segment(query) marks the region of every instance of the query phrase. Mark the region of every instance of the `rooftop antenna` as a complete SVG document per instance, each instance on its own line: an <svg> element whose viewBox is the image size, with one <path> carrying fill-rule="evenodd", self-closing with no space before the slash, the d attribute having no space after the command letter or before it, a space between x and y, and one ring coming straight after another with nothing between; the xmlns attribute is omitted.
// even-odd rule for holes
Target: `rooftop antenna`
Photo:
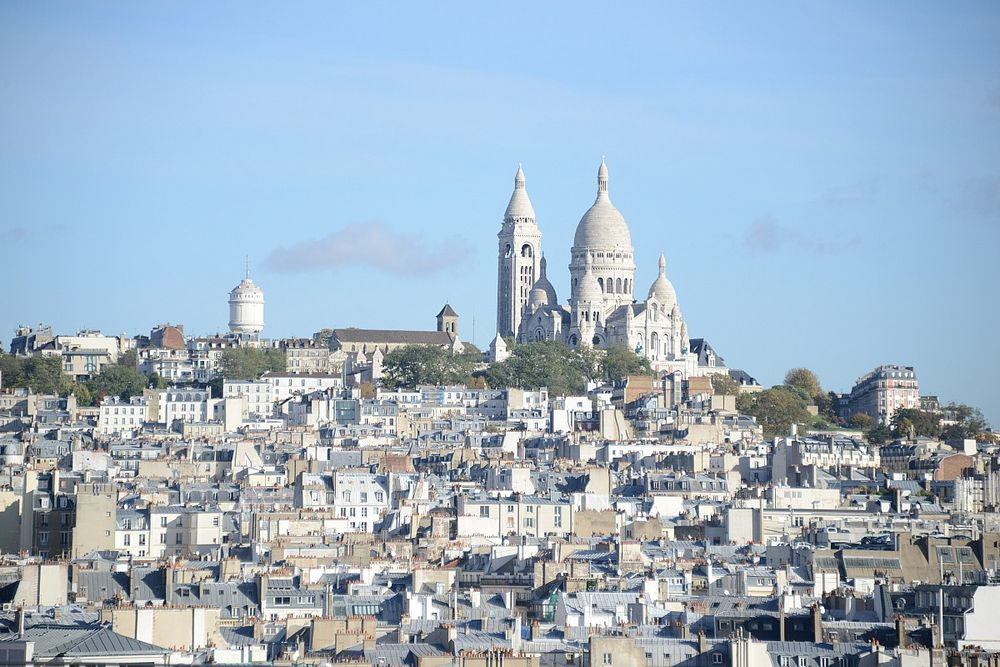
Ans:
<svg viewBox="0 0 1000 667"><path fill-rule="evenodd" d="M246 277L248 278L250 277L249 258L249 254L245 255L245 265Z"/></svg>

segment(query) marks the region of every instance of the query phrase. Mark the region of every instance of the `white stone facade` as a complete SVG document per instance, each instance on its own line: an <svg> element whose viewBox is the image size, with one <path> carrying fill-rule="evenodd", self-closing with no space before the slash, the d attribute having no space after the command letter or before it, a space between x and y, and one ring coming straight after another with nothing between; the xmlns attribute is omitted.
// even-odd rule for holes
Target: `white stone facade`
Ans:
<svg viewBox="0 0 1000 667"><path fill-rule="evenodd" d="M691 353L687 327L680 310L675 291L667 277L665 258L660 256L657 277L650 287L645 301L634 300L635 259L627 222L610 201L607 165L602 161L598 175L597 198L577 226L571 253L570 274L571 294L568 304L560 304L546 274L547 267L541 252L541 235L526 191L523 171L519 167L515 180L515 188L499 234L497 327L500 335L515 336L519 342L557 340L574 347L594 345L601 348L624 346L646 356L656 371L679 372L684 377L700 374L696 356ZM525 281L537 275L530 289L525 289Z"/></svg>

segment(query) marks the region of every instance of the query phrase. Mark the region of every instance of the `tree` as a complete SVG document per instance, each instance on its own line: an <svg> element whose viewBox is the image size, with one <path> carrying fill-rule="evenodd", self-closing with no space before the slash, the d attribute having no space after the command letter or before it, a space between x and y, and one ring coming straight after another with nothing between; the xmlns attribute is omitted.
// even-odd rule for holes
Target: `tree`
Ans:
<svg viewBox="0 0 1000 667"><path fill-rule="evenodd" d="M465 383L470 376L477 360L475 355L451 355L444 349L438 346L418 345L407 345L391 351L385 357L383 363L384 374L383 381L387 386L415 388L420 385L441 385Z"/></svg>
<svg viewBox="0 0 1000 667"><path fill-rule="evenodd" d="M333 329L329 328L325 328L313 334L313 339L320 343L324 347L328 347L331 339L333 335Z"/></svg>
<svg viewBox="0 0 1000 667"><path fill-rule="evenodd" d="M740 395L740 384L727 373L716 373L711 375L711 381L714 394L719 395Z"/></svg>
<svg viewBox="0 0 1000 667"><path fill-rule="evenodd" d="M285 354L277 349L265 349L243 347L224 350L220 360L220 367L221 375L226 379L257 380L266 372L282 372L286 370Z"/></svg>
<svg viewBox="0 0 1000 667"><path fill-rule="evenodd" d="M485 379L489 386L495 388L507 388L511 387L532 390L547 387L551 396L582 394L585 388L585 380L591 377L589 373L593 370L580 352L558 341L542 341L515 345L511 350L511 356L502 362L495 363L477 374Z"/></svg>
<svg viewBox="0 0 1000 667"><path fill-rule="evenodd" d="M979 434L987 431L989 424L981 410L962 404L951 403L943 409L947 419L956 423L945 426L942 430L941 436L946 439L956 439L977 438Z"/></svg>
<svg viewBox="0 0 1000 667"><path fill-rule="evenodd" d="M117 361L117 365L122 366L127 368L138 369L138 358L136 350L130 350L120 355Z"/></svg>
<svg viewBox="0 0 1000 667"><path fill-rule="evenodd" d="M653 371L648 359L637 354L632 350L624 346L617 345L609 348L602 354L599 363L601 375L605 381L612 382L625 379L628 375L651 375Z"/></svg>
<svg viewBox="0 0 1000 667"><path fill-rule="evenodd" d="M874 419L869 415L865 413L856 413L851 418L851 425L864 432L870 431L874 426Z"/></svg>
<svg viewBox="0 0 1000 667"><path fill-rule="evenodd" d="M800 367L791 369L787 372L784 380L784 384L790 387L796 387L800 389L811 399L815 399L816 396L824 394L818 378L814 372L806 368Z"/></svg>
<svg viewBox="0 0 1000 667"><path fill-rule="evenodd" d="M940 422L940 415L912 408L902 408L895 411L890 425L891 430L896 437L910 437L917 436L938 437L941 431Z"/></svg>
<svg viewBox="0 0 1000 667"><path fill-rule="evenodd" d="M25 385L24 360L16 356L0 353L0 373L2 373L2 386L6 388L21 387Z"/></svg>
<svg viewBox="0 0 1000 667"><path fill-rule="evenodd" d="M376 397L376 390L374 386L371 382L365 381L360 383L359 388L360 397L363 399L372 399Z"/></svg>
<svg viewBox="0 0 1000 667"><path fill-rule="evenodd" d="M468 379L466 383L466 387L470 389L486 389L488 386L485 379L481 376L473 376Z"/></svg>
<svg viewBox="0 0 1000 667"><path fill-rule="evenodd" d="M147 378L133 367L123 365L113 364L105 367L101 372L86 383L87 388L92 396L103 396L107 395L116 396L126 401L133 396L141 395L147 384Z"/></svg>
<svg viewBox="0 0 1000 667"><path fill-rule="evenodd" d="M58 355L36 355L23 360L24 383L36 394L57 394L63 396L69 393L72 387L71 379L62 370L62 358Z"/></svg>
<svg viewBox="0 0 1000 667"><path fill-rule="evenodd" d="M807 408L807 401L803 399L799 393L786 386L777 386L754 394L745 394L749 399L742 402L744 409L740 411L755 417L758 423L762 425L765 436L770 437L787 435L792 424L805 424L812 423L813 419Z"/></svg>
<svg viewBox="0 0 1000 667"><path fill-rule="evenodd" d="M86 384L76 384L73 389L73 393L76 397L78 405L86 407L93 406L95 402L94 396L89 389Z"/></svg>
<svg viewBox="0 0 1000 667"><path fill-rule="evenodd" d="M834 422L840 422L839 414L838 416L835 408L838 398L836 393L831 391L826 393L821 393L813 397L814 402L820 415L829 421Z"/></svg>
<svg viewBox="0 0 1000 667"><path fill-rule="evenodd" d="M209 388L212 396L218 398L224 396L224 383L225 379L221 376L216 376L206 383L207 388Z"/></svg>
<svg viewBox="0 0 1000 667"><path fill-rule="evenodd" d="M870 443L878 445L883 444L889 440L892 436L892 432L885 424L879 424L872 429L867 433L867 437Z"/></svg>

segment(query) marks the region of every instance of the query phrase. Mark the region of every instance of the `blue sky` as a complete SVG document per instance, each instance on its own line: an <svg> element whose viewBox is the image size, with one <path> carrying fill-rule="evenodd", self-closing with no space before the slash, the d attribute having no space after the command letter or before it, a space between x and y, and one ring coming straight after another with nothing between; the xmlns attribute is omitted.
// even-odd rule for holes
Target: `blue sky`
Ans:
<svg viewBox="0 0 1000 667"><path fill-rule="evenodd" d="M654 279L661 250L693 337L707 337L731 365L745 368L769 386L799 364L814 368L827 388L846 391L858 376L881 362L915 365L924 392L982 407L996 425L1000 420L997 251L1000 241L1000 4L984 3L635 3L623 8L606 3L9 3L0 4L0 336L6 343L18 323L47 322L63 333L87 327L136 335L163 321L183 323L190 334L225 330L227 292L241 277L245 253L267 298L267 335L307 335L325 326L424 328L447 298L461 315L461 333L483 346L494 332L496 236L518 162L523 162L554 285L566 297L568 252L577 221L593 200L597 165L607 154L612 198L629 223L636 248L638 293Z"/></svg>

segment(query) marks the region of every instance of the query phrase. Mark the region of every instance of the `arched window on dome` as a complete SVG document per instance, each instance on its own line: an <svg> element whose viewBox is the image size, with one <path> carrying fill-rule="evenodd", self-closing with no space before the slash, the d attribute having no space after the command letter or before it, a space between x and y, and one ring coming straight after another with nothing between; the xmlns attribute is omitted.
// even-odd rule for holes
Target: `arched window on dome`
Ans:
<svg viewBox="0 0 1000 667"><path fill-rule="evenodd" d="M616 279L616 285L615 285L617 294L618 293L623 293L622 286L622 280L623 279L620 278Z"/></svg>
<svg viewBox="0 0 1000 667"><path fill-rule="evenodd" d="M599 277L597 280L598 284L601 289L602 293L604 290L605 285L603 280L604 279Z"/></svg>
<svg viewBox="0 0 1000 667"><path fill-rule="evenodd" d="M524 244L521 249L521 256L524 257L529 258L533 257L533 250L530 244Z"/></svg>
<svg viewBox="0 0 1000 667"><path fill-rule="evenodd" d="M655 360L659 358L659 337L657 333L653 332L650 337L650 346L651 358Z"/></svg>
<svg viewBox="0 0 1000 667"><path fill-rule="evenodd" d="M535 336L535 340L538 341L544 341L546 337L545 338L545 334L544 329L540 328L536 330Z"/></svg>
<svg viewBox="0 0 1000 667"><path fill-rule="evenodd" d="M508 258L512 256L512 246L509 244L507 244L504 251L504 258Z"/></svg>

